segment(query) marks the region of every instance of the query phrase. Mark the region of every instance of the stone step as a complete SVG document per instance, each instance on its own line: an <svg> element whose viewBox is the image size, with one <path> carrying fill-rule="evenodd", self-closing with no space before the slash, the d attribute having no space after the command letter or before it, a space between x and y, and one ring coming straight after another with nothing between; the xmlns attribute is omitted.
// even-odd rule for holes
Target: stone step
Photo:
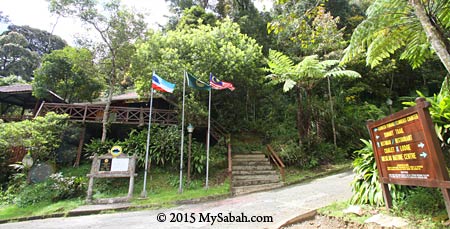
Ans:
<svg viewBox="0 0 450 229"><path fill-rule="evenodd" d="M264 157L264 158L262 157L260 158L232 158L233 162L237 161L242 162L253 162L268 161L268 159Z"/></svg>
<svg viewBox="0 0 450 229"><path fill-rule="evenodd" d="M251 158L256 159L265 158L265 155L261 153L256 154L256 153L254 154L235 154L231 157L234 159L243 159L243 158L247 159Z"/></svg>
<svg viewBox="0 0 450 229"><path fill-rule="evenodd" d="M261 174L254 174L250 175L233 175L232 180L233 178L233 182L235 181L252 180L265 180L263 179L271 180L275 180L279 181L279 176L276 174L272 175L266 174L259 175Z"/></svg>
<svg viewBox="0 0 450 229"><path fill-rule="evenodd" d="M233 176L238 175L277 175L278 173L278 171L272 169L270 170L236 170L238 171L233 170L232 172Z"/></svg>
<svg viewBox="0 0 450 229"><path fill-rule="evenodd" d="M283 183L279 182L278 183L262 184L258 185L244 186L236 187L232 187L232 194L234 195L238 195L250 193L260 191L268 190L281 187L283 186Z"/></svg>
<svg viewBox="0 0 450 229"><path fill-rule="evenodd" d="M233 165L232 167L232 171L247 171L258 170L262 171L263 170L273 170L273 167L270 165L256 165L252 166L238 165Z"/></svg>
<svg viewBox="0 0 450 229"><path fill-rule="evenodd" d="M275 179L259 179L247 180L243 180L233 181L233 187L244 187L258 185L267 184L278 183L281 181L277 178Z"/></svg>
<svg viewBox="0 0 450 229"><path fill-rule="evenodd" d="M249 166L266 165L271 165L269 161L265 160L257 161L238 161L240 160L236 161L236 160L232 162L234 164L232 165L241 166Z"/></svg>

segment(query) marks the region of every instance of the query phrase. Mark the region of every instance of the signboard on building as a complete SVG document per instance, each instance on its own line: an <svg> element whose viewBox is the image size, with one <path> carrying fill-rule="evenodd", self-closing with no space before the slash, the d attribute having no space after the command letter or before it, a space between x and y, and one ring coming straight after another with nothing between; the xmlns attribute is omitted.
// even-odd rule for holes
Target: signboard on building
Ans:
<svg viewBox="0 0 450 229"><path fill-rule="evenodd" d="M422 98L416 99L416 106L400 111L380 120L367 122L367 125L370 135L382 186L385 200L388 207L392 204L387 184L394 184L429 187L438 187L442 188L446 202L450 204L450 195L448 191L449 186L449 177L444 159L436 133L428 109L431 105Z"/></svg>

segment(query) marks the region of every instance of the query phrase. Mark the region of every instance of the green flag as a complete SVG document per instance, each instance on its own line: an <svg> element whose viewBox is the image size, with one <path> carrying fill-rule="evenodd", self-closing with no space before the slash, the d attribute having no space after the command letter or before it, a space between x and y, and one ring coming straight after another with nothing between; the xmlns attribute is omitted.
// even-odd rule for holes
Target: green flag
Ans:
<svg viewBox="0 0 450 229"><path fill-rule="evenodd" d="M212 88L209 85L197 79L196 77L189 73L187 73L187 78L188 86L195 89L204 90L208 90L208 91Z"/></svg>

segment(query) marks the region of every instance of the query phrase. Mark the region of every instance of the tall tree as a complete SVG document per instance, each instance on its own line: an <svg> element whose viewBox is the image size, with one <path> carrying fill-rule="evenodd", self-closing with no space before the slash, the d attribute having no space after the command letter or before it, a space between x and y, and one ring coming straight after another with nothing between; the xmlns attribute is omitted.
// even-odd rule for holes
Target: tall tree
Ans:
<svg viewBox="0 0 450 229"><path fill-rule="evenodd" d="M213 117L223 122L224 126L230 123L229 128L235 128L252 117L252 110L247 108L256 106L258 96L266 96L261 92L259 83L263 58L260 45L253 39L241 33L238 25L227 19L222 22L218 22L216 26L202 25L195 27L184 27L164 34L159 32L149 32L146 41L138 45L138 50L133 59L132 71L138 89L142 92L148 92L150 76L153 70L166 79L177 84L174 94L181 93L183 75L183 70L186 70L200 78L203 82L207 82L210 71L218 78L225 81L233 82L236 87L236 91L213 92ZM190 114L203 113L206 104L198 101L207 101L207 93L193 92L192 99L188 99L188 105L196 110L189 109Z"/></svg>
<svg viewBox="0 0 450 229"><path fill-rule="evenodd" d="M79 49L71 47L67 47L61 50L56 50L51 53L44 56L41 66L35 72L35 77L33 83L33 94L38 97L44 97L47 93L48 90L54 91L66 101L70 103L72 102L91 101L99 96L101 91L103 90L103 82L93 61L93 56L89 50L82 48Z"/></svg>
<svg viewBox="0 0 450 229"><path fill-rule="evenodd" d="M32 51L36 52L41 56L49 53L54 50L63 49L68 44L60 37L52 34L46 31L26 26L9 25L7 33L12 32L16 32L24 36L28 43L27 48Z"/></svg>
<svg viewBox="0 0 450 229"><path fill-rule="evenodd" d="M361 53L366 52L366 60L367 64L373 67L381 63L381 61L390 56L398 50L401 51L400 59L405 59L415 68L421 65L435 53L450 74L450 33L448 32L450 28L450 1L446 0L430 0L426 1L418 0L377 0L367 9L367 18L355 29L349 46L343 59L344 63L349 61Z"/></svg>
<svg viewBox="0 0 450 229"><path fill-rule="evenodd" d="M288 57L279 51L269 50L268 67L266 71L272 73L267 77L275 84L283 83L283 91L286 92L295 88L297 107L297 120L298 142L300 146L303 144L303 140L310 136L311 118L312 113L308 104L313 89L316 85L319 79L333 75L334 76L348 76L359 77L358 73L340 68L334 68L339 61L335 60L319 61L318 55L306 56L303 60L296 64Z"/></svg>
<svg viewBox="0 0 450 229"><path fill-rule="evenodd" d="M34 52L27 48L29 44L26 39L23 35L15 32L11 32L6 34L0 35L0 76L8 76L13 75L18 76L27 81L30 81L32 78L34 69L39 66L40 59L38 54Z"/></svg>
<svg viewBox="0 0 450 229"><path fill-rule="evenodd" d="M97 57L100 61L103 71L107 78L108 92L108 96L102 122L103 123L102 138L103 143L106 139L109 113L111 101L115 87L120 83L120 76L124 76L130 66L130 57L135 51L133 42L142 37L146 26L142 15L120 7L120 0L111 0L101 5L95 0L48 0L50 3L50 11L57 14L65 17L74 16L95 30L100 37L100 42L95 45Z"/></svg>

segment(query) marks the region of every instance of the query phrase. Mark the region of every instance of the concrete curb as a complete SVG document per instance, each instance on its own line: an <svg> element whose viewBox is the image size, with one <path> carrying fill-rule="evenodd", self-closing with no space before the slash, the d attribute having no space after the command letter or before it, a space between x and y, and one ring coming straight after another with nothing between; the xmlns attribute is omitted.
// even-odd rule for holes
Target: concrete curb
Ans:
<svg viewBox="0 0 450 229"><path fill-rule="evenodd" d="M312 219L317 215L317 210L312 210L310 211L305 213L297 216L287 221L277 228L281 228L285 227L298 223Z"/></svg>
<svg viewBox="0 0 450 229"><path fill-rule="evenodd" d="M163 206L159 204L151 204L147 205L140 205L132 206L134 205L124 206L119 206L119 207L111 205L105 205L104 208L94 209L78 210L74 209L68 212L64 213L56 213L45 215L31 216L27 217L23 217L11 219L0 220L0 224L3 224L13 222L19 222L33 220L45 219L49 218L70 217L83 216L87 215L100 214L106 211L122 211L138 209L155 208L160 208ZM193 204L211 201L223 199L233 196L230 194L224 194L222 195L210 196L193 199L175 201L167 204L174 204L178 205L185 204Z"/></svg>

